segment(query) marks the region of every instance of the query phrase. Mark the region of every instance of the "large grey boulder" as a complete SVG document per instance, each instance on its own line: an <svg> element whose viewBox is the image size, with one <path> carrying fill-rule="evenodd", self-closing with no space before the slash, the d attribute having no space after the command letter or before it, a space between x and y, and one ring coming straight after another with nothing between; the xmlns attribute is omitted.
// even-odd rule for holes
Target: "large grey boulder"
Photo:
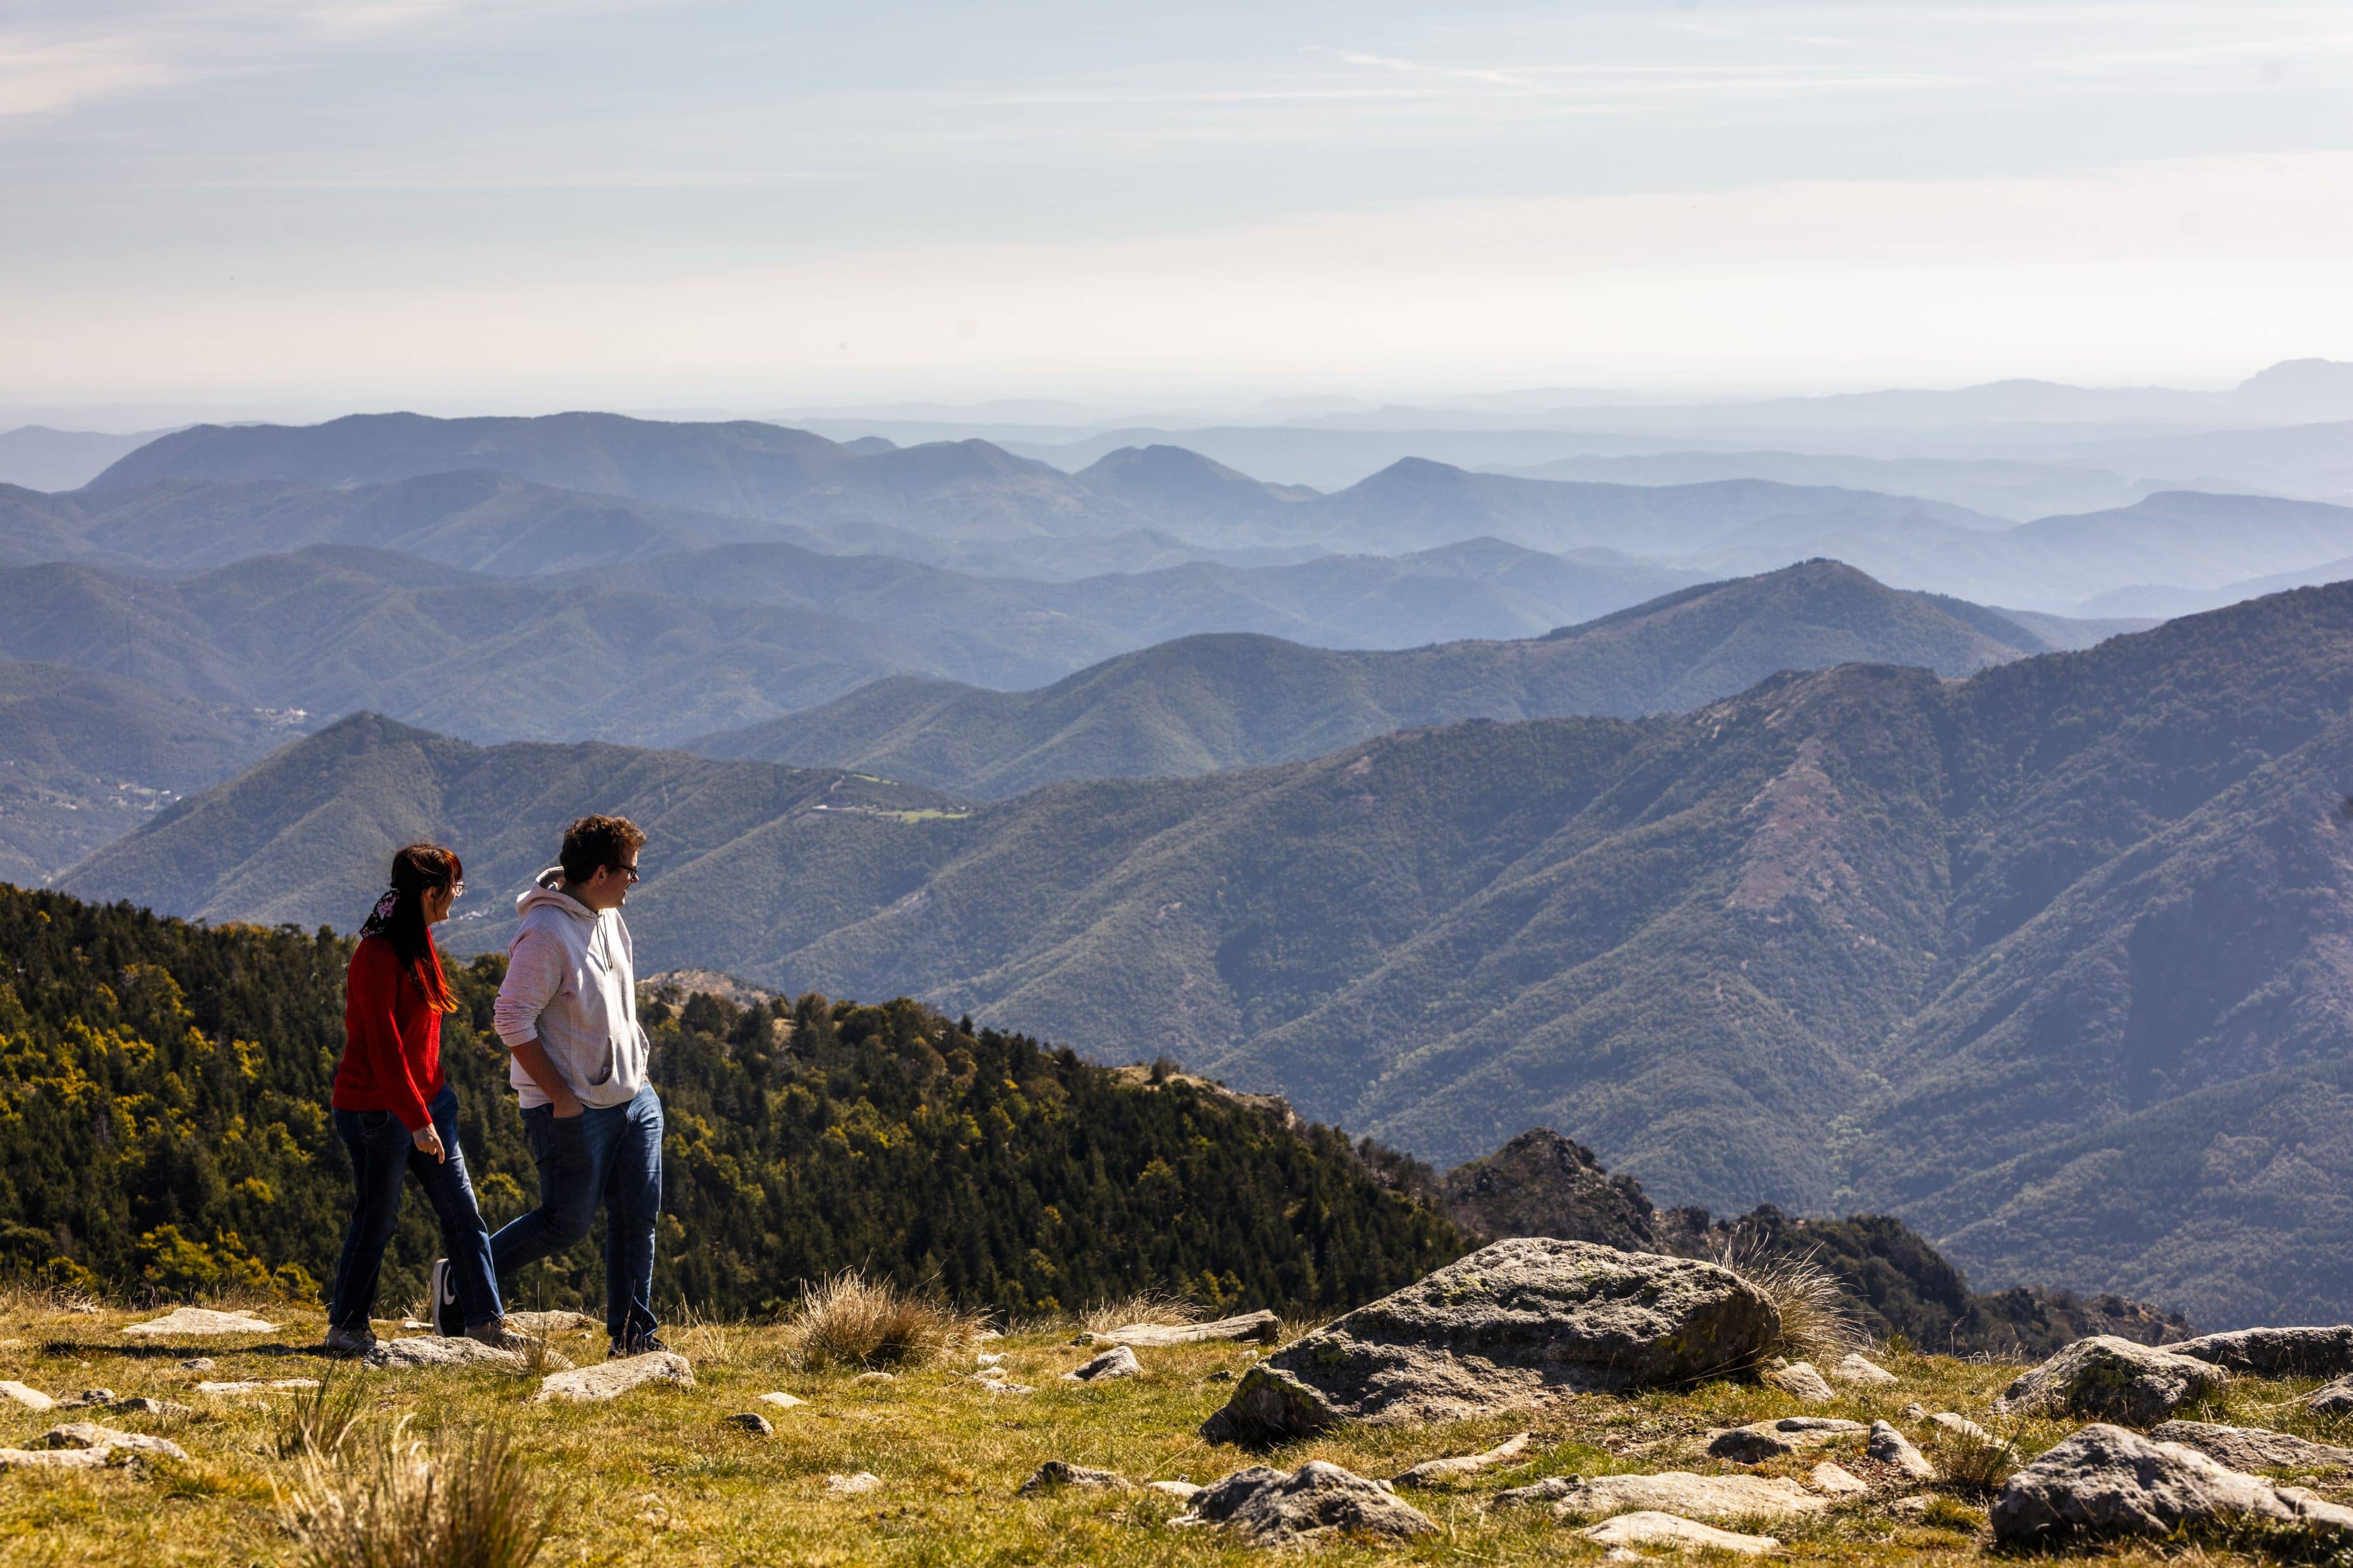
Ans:
<svg viewBox="0 0 2353 1568"><path fill-rule="evenodd" d="M2109 1424L2089 1426L2012 1475L1990 1511L1997 1543L2026 1546L2061 1536L2160 1536L2258 1523L2297 1525L2333 1535L2353 1534L2353 1511L2324 1502L2299 1489L2284 1489L2228 1468L2197 1450L2177 1443L2158 1442Z"/></svg>
<svg viewBox="0 0 2353 1568"><path fill-rule="evenodd" d="M365 1350L361 1359L365 1366L376 1369L485 1365L520 1373L529 1363L521 1352L493 1347L466 1337L421 1335L380 1342Z"/></svg>
<svg viewBox="0 0 2353 1568"><path fill-rule="evenodd" d="M121 1331L129 1337L148 1338L255 1334L277 1331L278 1325L262 1320L249 1310L223 1311L194 1307L181 1307L160 1318L128 1325Z"/></svg>
<svg viewBox="0 0 2353 1568"><path fill-rule="evenodd" d="M1264 1310L1205 1323L1177 1324L1131 1324L1108 1331L1090 1332L1083 1337L1092 1344L1158 1347L1226 1341L1255 1341L1271 1343L1280 1338L1280 1323L1275 1312Z"/></svg>
<svg viewBox="0 0 2353 1568"><path fill-rule="evenodd" d="M1178 1523L1226 1523L1248 1544L1262 1547L1288 1546L1336 1530L1401 1539L1436 1531L1435 1521L1378 1484L1325 1461L1308 1461L1295 1474L1255 1465L1201 1489Z"/></svg>
<svg viewBox="0 0 2353 1568"><path fill-rule="evenodd" d="M1780 1330L1778 1310L1756 1287L1717 1265L1551 1238L1524 1237L1497 1242L1346 1316L1252 1366L1202 1431L1212 1441L1269 1441L1313 1434L1346 1420L1394 1424L1459 1418L1535 1407L1559 1394L1683 1385L1754 1369Z"/></svg>
<svg viewBox="0 0 2353 1568"><path fill-rule="evenodd" d="M2112 1336L2094 1336L2072 1343L2015 1380L1994 1404L1999 1412L2075 1415L2145 1428L2172 1417L2179 1408L2226 1384L2232 1374L2213 1363Z"/></svg>
<svg viewBox="0 0 2353 1568"><path fill-rule="evenodd" d="M2186 1355L2231 1369L2266 1376L2300 1375L2333 1378L2353 1373L2353 1325L2255 1328L2211 1334L2162 1347L2168 1352Z"/></svg>
<svg viewBox="0 0 2353 1568"><path fill-rule="evenodd" d="M2199 1422L2175 1420L2156 1426L2149 1435L2156 1441L2179 1443L2198 1450L2231 1468L2245 1471L2268 1468L2316 1471L2353 1468L2353 1449L2320 1443L2273 1430Z"/></svg>

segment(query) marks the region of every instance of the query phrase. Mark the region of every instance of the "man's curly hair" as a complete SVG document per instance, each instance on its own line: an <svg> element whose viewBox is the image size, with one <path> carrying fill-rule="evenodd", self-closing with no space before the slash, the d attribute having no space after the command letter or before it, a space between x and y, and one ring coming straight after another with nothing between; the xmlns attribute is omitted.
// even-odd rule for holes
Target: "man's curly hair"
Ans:
<svg viewBox="0 0 2353 1568"><path fill-rule="evenodd" d="M600 867L619 867L629 853L641 848L647 840L647 835L628 818L593 814L573 821L565 830L559 858L565 877L574 884L590 880Z"/></svg>

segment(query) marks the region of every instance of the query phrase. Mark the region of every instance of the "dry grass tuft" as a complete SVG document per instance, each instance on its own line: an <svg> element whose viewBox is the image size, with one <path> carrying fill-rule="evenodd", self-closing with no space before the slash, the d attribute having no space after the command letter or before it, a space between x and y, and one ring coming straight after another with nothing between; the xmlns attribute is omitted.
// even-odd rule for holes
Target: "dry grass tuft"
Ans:
<svg viewBox="0 0 2353 1568"><path fill-rule="evenodd" d="M545 1546L553 1510L538 1500L507 1432L495 1427L480 1429L459 1447L439 1453L406 1437L404 1418L351 1463L339 1468L314 1456L304 1463L304 1483L282 1512L306 1568L528 1568Z"/></svg>
<svg viewBox="0 0 2353 1568"><path fill-rule="evenodd" d="M1865 1348L1870 1338L1852 1315L1835 1276L1819 1261L1818 1251L1773 1255L1759 1246L1726 1246L1715 1260L1758 1289L1775 1304L1782 1329L1769 1353L1827 1366L1849 1353Z"/></svg>
<svg viewBox="0 0 2353 1568"><path fill-rule="evenodd" d="M1949 1489L1966 1496L1987 1499L1998 1494L2010 1478L2025 1462L2018 1446L2023 1428L2015 1423L2010 1432L1980 1439L1967 1435L1940 1432L1935 1441L1936 1460Z"/></svg>
<svg viewBox="0 0 2353 1568"><path fill-rule="evenodd" d="M1137 1325L1169 1326L1190 1324L1199 1320L1199 1310L1188 1300L1157 1292L1148 1291L1092 1306L1079 1314L1078 1326L1091 1332L1107 1333L1120 1328Z"/></svg>
<svg viewBox="0 0 2353 1568"><path fill-rule="evenodd" d="M886 1281L870 1281L853 1270L804 1287L803 1303L786 1327L791 1355L805 1368L846 1367L868 1369L920 1367L970 1349L982 1326L977 1318L907 1292Z"/></svg>
<svg viewBox="0 0 2353 1568"><path fill-rule="evenodd" d="M341 1377L332 1367L324 1373L316 1388L300 1392L282 1408L273 1443L279 1458L290 1460L313 1458L331 1464L336 1461L365 1410L364 1385L355 1377Z"/></svg>

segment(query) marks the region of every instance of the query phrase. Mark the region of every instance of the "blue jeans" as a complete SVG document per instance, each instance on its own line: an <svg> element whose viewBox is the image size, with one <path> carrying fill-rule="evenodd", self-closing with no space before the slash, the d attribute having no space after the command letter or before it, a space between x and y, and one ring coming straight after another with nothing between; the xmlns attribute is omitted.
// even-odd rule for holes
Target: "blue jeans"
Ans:
<svg viewBox="0 0 2353 1568"><path fill-rule="evenodd" d="M392 1111L332 1110L333 1123L350 1155L356 1183L353 1210L338 1264L330 1309L331 1328L365 1330L369 1325L385 1252L397 1226L404 1173L416 1174L436 1213L460 1310L469 1327L501 1318L502 1310L492 1272L490 1238L468 1176L457 1129L457 1097L446 1084L427 1108L447 1155L442 1162L415 1148L408 1131Z"/></svg>
<svg viewBox="0 0 2353 1568"><path fill-rule="evenodd" d="M530 1262L566 1250L586 1236L600 1201L607 1215L604 1251L608 1337L625 1348L653 1333L658 1326L650 1304L656 1226L660 1208L664 1115L659 1097L649 1084L626 1105L586 1109L577 1117L558 1119L547 1105L523 1109L522 1121L539 1172L540 1207L512 1221L489 1240L497 1272L502 1279Z"/></svg>

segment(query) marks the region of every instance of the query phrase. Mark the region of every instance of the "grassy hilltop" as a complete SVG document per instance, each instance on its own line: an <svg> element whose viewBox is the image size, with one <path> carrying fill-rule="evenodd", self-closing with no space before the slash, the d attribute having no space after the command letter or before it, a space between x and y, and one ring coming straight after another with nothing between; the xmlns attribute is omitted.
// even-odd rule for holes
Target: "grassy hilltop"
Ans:
<svg viewBox="0 0 2353 1568"><path fill-rule="evenodd" d="M696 1387L648 1386L604 1405L533 1405L531 1378L487 1369L332 1373L364 1388L362 1424L336 1476L348 1487L375 1436L394 1428L448 1450L482 1426L509 1428L530 1489L556 1510L542 1564L956 1563L1202 1564L1270 1561L1213 1529L1169 1529L1177 1500L1149 1491L1017 1496L1020 1482L1049 1458L1114 1469L1133 1479L1211 1480L1253 1461L1290 1468L1317 1457L1377 1478L1430 1458L1474 1452L1533 1425L1542 1436L1521 1463L1409 1496L1441 1531L1401 1549L1332 1542L1314 1561L1457 1563L1595 1562L1601 1553L1540 1508L1485 1508L1494 1491L1552 1475L1736 1468L1700 1455L1704 1429L1793 1413L1894 1418L1938 1455L1906 1405L1962 1412L2011 1435L1985 1407L2016 1368L1905 1353L1886 1356L1898 1385L1808 1407L1772 1389L1720 1383L1681 1393L1574 1398L1536 1419L1353 1430L1260 1454L1204 1442L1194 1427L1223 1402L1253 1351L1230 1344L1144 1350L1145 1375L1105 1385L1060 1381L1084 1356L1064 1319L986 1343L1034 1394L995 1394L969 1377L971 1353L881 1383L797 1369L782 1326L712 1321L673 1336L695 1363ZM88 1473L0 1473L0 1563L247 1564L300 1562L280 1509L314 1478L280 1448L296 1425L298 1395L210 1396L192 1392L195 1381L319 1377L329 1364L287 1350L317 1340L320 1314L271 1309L277 1335L124 1351L121 1311L69 1311L58 1301L19 1293L0 1305L0 1374L60 1394L95 1384L189 1405L182 1416L99 1415L113 1426L170 1436L189 1459ZM1891 1490L1803 1522L1764 1525L1796 1559L1829 1563L1960 1563L1982 1558L1989 1545L1982 1489L1948 1481L1902 1510ZM2327 1437L2289 1399L2306 1385L2246 1380L2205 1418L2275 1426ZM0 1445L22 1445L71 1412L37 1414L0 1403ZM2091 1551L2103 1562L2232 1560L2226 1550L2167 1547ZM2013 1428L2023 1453L2050 1446L2068 1426L2037 1420ZM861 1497L828 1495L824 1478L865 1471L882 1484ZM747 1410L773 1417L774 1436L756 1437L725 1422ZM1868 1481L1888 1479L1857 1454L1830 1453ZM1804 1475L1812 1458L1767 1463L1754 1473ZM756 1403L765 1391L789 1392L807 1403L785 1410ZM593 1336L558 1335L559 1349L587 1351ZM217 1365L194 1373L179 1360L201 1352Z"/></svg>

